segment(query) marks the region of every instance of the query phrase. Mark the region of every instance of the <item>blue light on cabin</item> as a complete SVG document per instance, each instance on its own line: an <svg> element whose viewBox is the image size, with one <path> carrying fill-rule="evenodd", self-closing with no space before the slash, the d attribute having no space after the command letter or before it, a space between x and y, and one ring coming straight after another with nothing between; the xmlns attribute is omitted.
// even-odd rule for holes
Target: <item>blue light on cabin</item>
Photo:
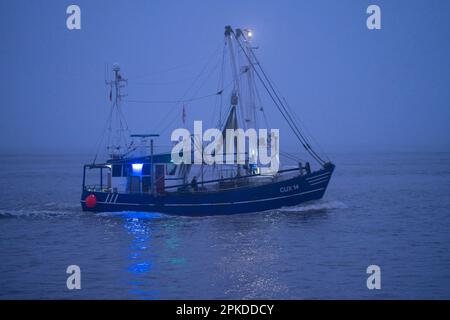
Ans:
<svg viewBox="0 0 450 320"><path fill-rule="evenodd" d="M141 175L142 173L143 164L141 163L133 163L132 165L132 169L133 175Z"/></svg>

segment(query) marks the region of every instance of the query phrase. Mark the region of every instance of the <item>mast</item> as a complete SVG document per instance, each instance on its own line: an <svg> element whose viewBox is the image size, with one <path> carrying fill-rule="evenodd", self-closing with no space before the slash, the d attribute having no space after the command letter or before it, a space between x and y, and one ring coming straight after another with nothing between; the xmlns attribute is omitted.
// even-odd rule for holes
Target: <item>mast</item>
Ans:
<svg viewBox="0 0 450 320"><path fill-rule="evenodd" d="M129 130L121 109L121 104L122 98L127 96L121 92L127 83L127 79L123 78L120 72L120 66L116 63L113 65L114 79L110 81L106 81L106 84L110 86L110 91L109 98L111 102L111 110L109 115L107 149L109 156L113 159L121 158L126 151L127 145L127 133Z"/></svg>
<svg viewBox="0 0 450 320"><path fill-rule="evenodd" d="M226 135L226 129L237 129L239 125L237 119L237 108L238 104L240 105L239 101L241 96L239 80L239 74L235 50L233 43L233 35L234 33L231 26L225 26L225 35L227 43L230 53L230 58L233 80L233 87L231 97L231 106L229 114L224 126L223 133L225 133L224 138ZM241 167L238 163L237 168L237 174L240 175ZM226 148L227 143L225 137L223 145ZM234 146L234 150L237 150L236 145L236 141L233 141ZM245 120L243 124L245 127Z"/></svg>
<svg viewBox="0 0 450 320"><path fill-rule="evenodd" d="M236 55L233 43L233 31L231 27L232 26L226 26L225 29L225 35L229 49L230 53L230 59L232 71L233 79L232 103L232 105L237 105L238 101L238 97L240 96L239 75L236 58Z"/></svg>
<svg viewBox="0 0 450 320"><path fill-rule="evenodd" d="M238 104L241 105L239 99L240 101L241 93L239 79L239 73L236 54L233 42L233 35L234 33L231 26L225 26L225 35L227 43L230 53L230 58L233 80L233 87L231 97L231 109L229 113L236 112L236 108ZM235 129L237 128L232 128Z"/></svg>
<svg viewBox="0 0 450 320"><path fill-rule="evenodd" d="M247 128L252 128L257 129L256 103L255 99L256 93L256 86L253 67L254 61L251 57L250 52L253 48L251 45L252 33L251 29L236 29L236 41L240 44L241 38L244 45L242 50L244 55L243 60L243 64L241 67L241 72L246 78L246 87L247 91L245 97L245 103L243 103L243 120ZM249 156L248 161L252 164L256 164L258 151L257 146L249 147L248 154ZM250 55L250 59L245 58Z"/></svg>
<svg viewBox="0 0 450 320"><path fill-rule="evenodd" d="M231 107L223 131L224 137L226 129L236 129L240 127L245 130L251 128L257 130L256 117L256 105L255 101L256 91L256 86L253 68L253 59L249 59L251 47L250 39L246 39L241 29L234 30L229 26L225 26L225 35L229 49L233 81L233 88L231 98ZM249 158L246 160L253 164L256 164L257 154L257 147L252 149L249 145L248 152ZM251 30L245 29L246 34L252 36ZM247 81L241 83L241 77L245 77ZM239 175L242 165L237 165ZM242 94L245 89L245 95ZM234 146L236 151L236 142ZM241 41L245 44L242 46ZM243 59L240 59L243 54Z"/></svg>
<svg viewBox="0 0 450 320"><path fill-rule="evenodd" d="M247 79L246 84L243 88L247 89L247 93L245 96L245 103L242 103L243 109L243 120L247 128L257 128L256 120L256 116L255 89L256 85L254 80L254 72L252 66L254 62L250 54L251 47L252 31L249 29L240 30L242 29L236 29L236 41L239 42L241 38L244 46L243 50L244 52L243 63L241 66L241 74ZM249 59L246 58L247 54L251 58ZM246 35L247 33L247 37L244 36L244 31Z"/></svg>

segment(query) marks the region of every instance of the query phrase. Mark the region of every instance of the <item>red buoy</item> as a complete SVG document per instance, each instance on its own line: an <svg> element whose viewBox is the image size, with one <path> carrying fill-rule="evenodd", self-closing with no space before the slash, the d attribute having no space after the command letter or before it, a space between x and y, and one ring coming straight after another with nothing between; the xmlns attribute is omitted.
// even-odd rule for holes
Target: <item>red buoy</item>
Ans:
<svg viewBox="0 0 450 320"><path fill-rule="evenodd" d="M89 208L94 208L96 206L97 200L95 195L93 194L89 194L91 195L88 195L85 199L86 206Z"/></svg>

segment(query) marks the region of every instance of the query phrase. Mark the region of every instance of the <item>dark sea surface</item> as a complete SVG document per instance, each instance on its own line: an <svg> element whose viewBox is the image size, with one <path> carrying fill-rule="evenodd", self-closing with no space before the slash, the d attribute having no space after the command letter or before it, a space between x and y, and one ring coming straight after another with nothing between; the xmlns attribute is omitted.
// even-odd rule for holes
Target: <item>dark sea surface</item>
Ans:
<svg viewBox="0 0 450 320"><path fill-rule="evenodd" d="M369 298L386 299L439 298L450 299L450 153L356 153L330 155L337 167L323 200L301 206L268 212L214 217L172 217L154 213L106 213L96 214L82 212L79 202L83 164L91 159L83 156L0 156L0 183L2 187L0 202L0 299L301 299L328 299ZM81 290L68 290L66 286L66 267L77 264L81 269ZM366 268L373 263L381 268L381 290L368 290Z"/></svg>

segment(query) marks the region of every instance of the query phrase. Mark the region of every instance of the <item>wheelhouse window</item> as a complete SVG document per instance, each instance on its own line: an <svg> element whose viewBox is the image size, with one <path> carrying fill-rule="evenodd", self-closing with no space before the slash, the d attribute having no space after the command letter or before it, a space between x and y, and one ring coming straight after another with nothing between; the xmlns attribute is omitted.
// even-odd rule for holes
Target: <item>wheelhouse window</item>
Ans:
<svg viewBox="0 0 450 320"><path fill-rule="evenodd" d="M149 176L151 173L151 166L149 164L145 164L143 165L142 174L144 176Z"/></svg>
<svg viewBox="0 0 450 320"><path fill-rule="evenodd" d="M122 175L122 165L113 165L112 168L112 177L121 177Z"/></svg>
<svg viewBox="0 0 450 320"><path fill-rule="evenodd" d="M174 163L167 163L166 166L166 174L169 175L175 175L177 167Z"/></svg>

